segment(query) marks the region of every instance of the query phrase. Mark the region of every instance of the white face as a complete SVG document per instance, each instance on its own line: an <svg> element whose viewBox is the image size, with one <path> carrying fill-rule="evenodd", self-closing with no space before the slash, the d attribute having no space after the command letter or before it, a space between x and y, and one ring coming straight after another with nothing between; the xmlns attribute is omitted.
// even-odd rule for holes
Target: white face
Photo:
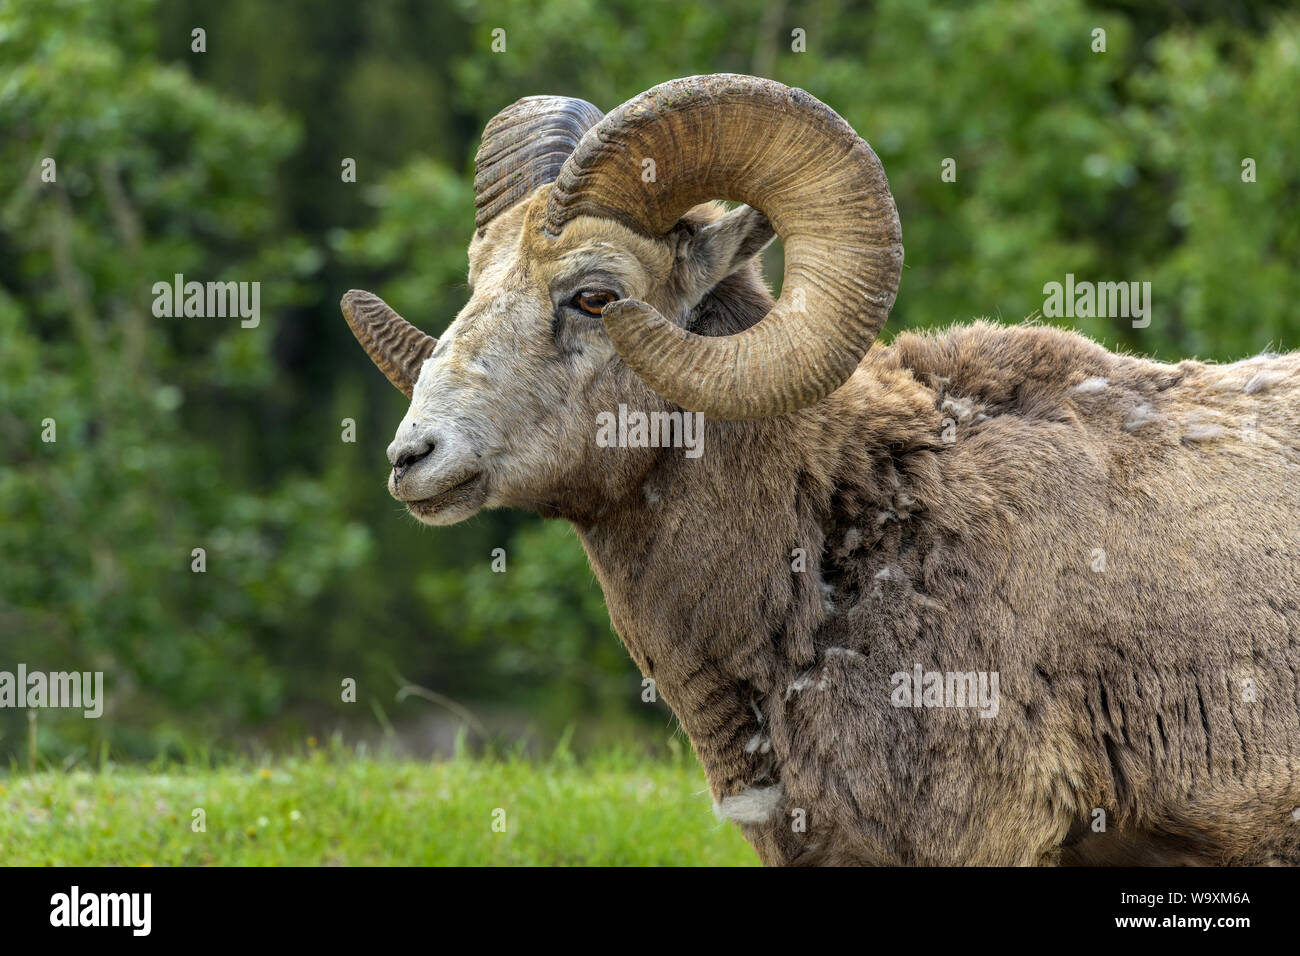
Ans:
<svg viewBox="0 0 1300 956"><path fill-rule="evenodd" d="M424 364L407 414L399 426L389 453L395 467L389 478L389 493L406 504L413 515L428 524L449 524L465 519L483 507L542 504L549 485L564 479L565 462L582 458L595 433L595 409L588 414L581 400L600 373L620 364L598 317L580 315L563 305L558 309L535 291L498 291L475 293Z"/></svg>
<svg viewBox="0 0 1300 956"><path fill-rule="evenodd" d="M604 223L595 235L563 241L527 251L521 238L527 203L499 217L470 247L472 296L422 367L410 407L390 447L389 491L425 524L440 525L462 521L484 507L511 506L544 510L562 505L561 497L584 491L592 479L584 476L595 452L596 414L616 401L618 392L638 385L614 352L598 312L615 298L649 295L650 274L637 252L665 271L670 253L628 233L626 244L609 241L609 235L622 227Z"/></svg>
<svg viewBox="0 0 1300 956"><path fill-rule="evenodd" d="M648 411L667 407L622 362L606 334L600 314L601 307L620 298L639 298L682 320L716 282L735 269L739 248L752 257L755 237L765 242L771 231L763 217L746 208L723 218L727 228L684 232L659 240L646 239L616 223L595 219L576 219L558 239L545 239L534 225L550 187L544 185L529 199L498 217L470 246L471 297L423 365L410 406L387 452L393 467L388 491L424 524L443 525L465 520L483 507L520 507L545 513L564 513L572 502L592 493L611 494L635 478L637 452L597 446L598 414L616 410L621 401ZM719 208L707 207L698 215L723 226Z"/></svg>

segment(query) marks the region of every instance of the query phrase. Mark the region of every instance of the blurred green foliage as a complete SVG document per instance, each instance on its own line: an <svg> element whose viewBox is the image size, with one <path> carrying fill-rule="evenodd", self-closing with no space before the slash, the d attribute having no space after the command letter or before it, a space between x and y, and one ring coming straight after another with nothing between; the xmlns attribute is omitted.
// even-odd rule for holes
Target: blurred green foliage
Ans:
<svg viewBox="0 0 1300 956"><path fill-rule="evenodd" d="M255 735L273 742L336 721L419 717L426 701L393 702L397 674L474 707L515 705L552 730L585 714L613 727L634 719L664 727L666 711L641 703L639 677L611 633L599 591L570 530L518 514L496 512L436 533L416 526L384 492L384 451L405 402L368 364L337 313L343 290L368 287L436 335L464 302L464 249L472 230L472 157L483 122L516 97L546 92L582 96L607 110L657 81L698 72L753 72L806 88L841 112L882 156L900 209L908 261L890 329L937 326L984 314L1015 322L1041 309L1046 281L1151 281L1155 313L1148 329L1111 319L1080 319L1074 326L1110 345L1168 357L1230 358L1298 344L1300 125L1292 121L1300 74L1300 18L1283 3L1086 3L1076 0L740 2L371 2L5 0L0 9L0 668L105 670L110 702L102 721L41 714L41 753L73 761L103 750L135 756ZM179 272L190 279L261 282L262 323L253 330L232 319L155 319L150 288ZM0 711L0 759L25 759L26 726L16 711ZM340 701L342 678L358 680L361 707ZM356 159L357 183L341 181L342 159ZM491 571L492 549L505 548L508 572ZM192 550L206 549L206 573L191 572ZM41 181L43 158L56 160L57 182ZM1255 160L1257 182L1242 182L1243 159ZM194 29L206 30L206 52L192 51ZM356 421L356 443L340 440L347 418ZM57 442L41 441L46 418L56 422ZM807 52L792 51L793 30L804 30ZM505 52L491 51L495 28L505 29ZM957 181L939 175L950 157Z"/></svg>

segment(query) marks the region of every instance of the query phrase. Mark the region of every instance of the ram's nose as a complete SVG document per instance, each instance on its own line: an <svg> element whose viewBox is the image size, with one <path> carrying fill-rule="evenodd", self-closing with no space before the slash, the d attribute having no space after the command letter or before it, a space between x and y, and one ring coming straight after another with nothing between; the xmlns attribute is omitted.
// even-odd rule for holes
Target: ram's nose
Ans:
<svg viewBox="0 0 1300 956"><path fill-rule="evenodd" d="M423 438L413 438L395 441L388 447L387 454L388 459L393 469L394 479L399 480L414 465L430 455L435 447L435 443L431 440Z"/></svg>

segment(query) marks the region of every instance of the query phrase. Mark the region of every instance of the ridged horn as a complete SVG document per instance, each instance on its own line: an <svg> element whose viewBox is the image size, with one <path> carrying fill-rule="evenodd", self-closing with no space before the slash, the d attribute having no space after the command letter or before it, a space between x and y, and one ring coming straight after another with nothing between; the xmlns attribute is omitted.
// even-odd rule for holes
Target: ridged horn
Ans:
<svg viewBox="0 0 1300 956"><path fill-rule="evenodd" d="M474 182L476 214L475 225L480 234L492 219L524 198L539 186L553 181L583 135L603 117L602 111L584 100L557 96L531 96L519 100L502 110L487 123L475 160L476 174Z"/></svg>
<svg viewBox="0 0 1300 956"><path fill-rule="evenodd" d="M607 331L625 363L662 396L687 409L718 418L755 418L783 414L818 402L850 377L886 320L897 293L903 255L897 211L881 163L872 150L839 115L805 91L751 76L723 74L673 80L648 90L614 110L588 132L565 163L548 198L545 230L555 236L576 216L609 217L647 236L664 236L690 207L711 199L737 200L765 212L785 246L785 278L780 298L764 320L736 335L709 337L688 333L644 302L620 299L603 310ZM655 181L644 181L645 158L654 160Z"/></svg>
<svg viewBox="0 0 1300 956"><path fill-rule="evenodd" d="M350 290L341 299L341 309L354 335L372 360L394 386L410 399L424 362L437 346L437 339L426 334L405 320L378 297L366 291Z"/></svg>

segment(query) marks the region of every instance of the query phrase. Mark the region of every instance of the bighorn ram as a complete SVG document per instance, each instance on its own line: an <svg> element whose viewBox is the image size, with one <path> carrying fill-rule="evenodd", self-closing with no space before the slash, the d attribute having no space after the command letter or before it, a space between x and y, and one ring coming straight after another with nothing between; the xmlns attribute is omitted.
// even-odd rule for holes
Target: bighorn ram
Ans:
<svg viewBox="0 0 1300 956"><path fill-rule="evenodd" d="M706 770L719 814L737 820L765 863L1030 864L1119 862L1300 863L1300 352L1226 364L1164 363L1113 353L1068 330L978 323L872 345L895 299L903 253L896 209L878 157L837 114L805 92L753 77L721 75L672 80L604 115L583 100L529 96L489 121L477 157L476 231L469 248L470 299L440 341L420 332L367 292L348 292L341 308L372 360L413 401L389 449L389 491L426 525L454 524L485 507L520 507L573 522L604 590L612 620L634 660L676 712ZM596 442L599 421L619 410L703 413L703 454ZM754 258L776 233L785 242L786 281L773 303Z"/></svg>

